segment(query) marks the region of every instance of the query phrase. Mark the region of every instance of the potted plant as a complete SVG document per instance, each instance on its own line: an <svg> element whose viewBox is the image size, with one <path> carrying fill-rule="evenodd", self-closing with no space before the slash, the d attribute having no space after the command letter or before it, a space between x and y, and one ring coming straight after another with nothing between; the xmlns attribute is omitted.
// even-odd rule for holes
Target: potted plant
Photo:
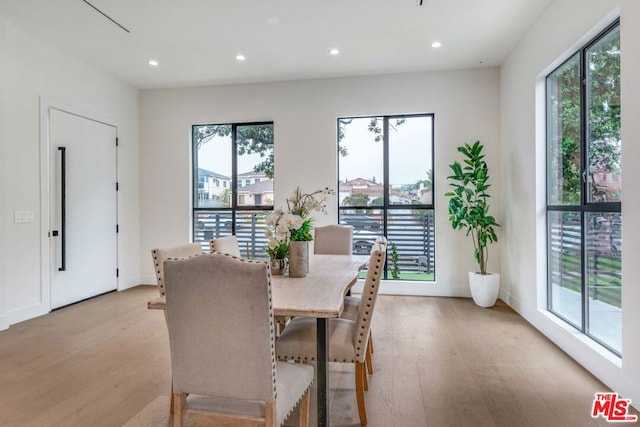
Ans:
<svg viewBox="0 0 640 427"><path fill-rule="evenodd" d="M280 275L284 274L286 267L286 262L289 252L290 228L302 222L301 220L289 214L286 214L280 209L275 210L266 217L265 224L266 224L265 233L268 243L266 251L270 258L272 275Z"/></svg>
<svg viewBox="0 0 640 427"><path fill-rule="evenodd" d="M291 196L286 199L288 213L301 220L290 228L289 257L289 273L290 277L305 277L309 269L309 243L313 238L311 233L313 226L313 221L312 212L317 211L327 214L326 205L328 197L336 193L327 187L310 193L302 193L300 187L296 187Z"/></svg>
<svg viewBox="0 0 640 427"><path fill-rule="evenodd" d="M487 272L488 250L488 245L498 240L495 228L499 226L494 217L489 214L490 206L488 202L490 196L487 191L490 187L489 181L488 167L484 159L483 146L478 140L472 145L466 143L456 149L464 156L462 163L456 161L449 165L453 174L447 177L453 190L444 194L450 199L448 204L449 220L454 230L466 230L466 235L471 237L474 247L474 257L480 271L469 272L469 281L471 293L475 303L483 307L490 307L494 305L498 295L500 284L500 274Z"/></svg>

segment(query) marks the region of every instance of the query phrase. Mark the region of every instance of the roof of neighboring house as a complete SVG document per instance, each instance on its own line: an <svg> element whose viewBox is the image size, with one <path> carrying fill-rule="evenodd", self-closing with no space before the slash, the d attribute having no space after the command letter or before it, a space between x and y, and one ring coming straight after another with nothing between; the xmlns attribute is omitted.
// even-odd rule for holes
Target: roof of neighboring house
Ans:
<svg viewBox="0 0 640 427"><path fill-rule="evenodd" d="M246 178L250 177L257 178L266 178L266 174L263 172L247 171L249 172L240 173L236 176L239 178Z"/></svg>
<svg viewBox="0 0 640 427"><path fill-rule="evenodd" d="M265 180L259 182L244 186L238 187L237 192L240 194L256 194L273 193L273 180Z"/></svg>
<svg viewBox="0 0 640 427"><path fill-rule="evenodd" d="M230 180L230 177L207 170L202 168L198 168L198 175L200 176L204 176L216 178L221 179Z"/></svg>
<svg viewBox="0 0 640 427"><path fill-rule="evenodd" d="M383 192L383 185L372 181L360 178L357 178L346 182L339 185L339 192L349 192L350 194L354 194L363 193L371 195L381 195Z"/></svg>
<svg viewBox="0 0 640 427"><path fill-rule="evenodd" d="M340 184L341 185L347 185L345 186L352 185L368 185L372 186L381 185L381 184L373 182L373 181L361 178L357 178L350 180Z"/></svg>

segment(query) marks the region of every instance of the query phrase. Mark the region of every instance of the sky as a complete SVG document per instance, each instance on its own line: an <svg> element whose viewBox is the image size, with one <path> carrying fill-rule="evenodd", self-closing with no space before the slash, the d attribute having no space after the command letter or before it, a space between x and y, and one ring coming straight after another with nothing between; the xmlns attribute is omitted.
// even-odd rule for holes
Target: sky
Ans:
<svg viewBox="0 0 640 427"><path fill-rule="evenodd" d="M412 184L427 177L427 172L432 166L432 122L431 117L411 117L394 129L390 127L389 135L390 147L390 181L392 185ZM374 133L368 130L370 118L357 118L345 127L345 135L341 143L348 149L348 156L339 158L339 173L341 181L358 178L371 179L375 177L377 183L383 180L383 141L376 142Z"/></svg>

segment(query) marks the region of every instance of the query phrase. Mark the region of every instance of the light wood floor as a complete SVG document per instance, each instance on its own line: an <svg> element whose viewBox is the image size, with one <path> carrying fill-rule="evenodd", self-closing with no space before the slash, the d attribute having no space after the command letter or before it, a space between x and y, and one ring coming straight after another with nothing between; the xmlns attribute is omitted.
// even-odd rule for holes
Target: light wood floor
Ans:
<svg viewBox="0 0 640 427"><path fill-rule="evenodd" d="M607 391L606 387L577 364L502 303L491 309L476 308L469 299L380 296L374 320L374 375L370 377L366 400L370 427L453 426L577 426L608 425L603 419L594 420L589 416L594 392ZM170 366L167 334L162 312L146 310L146 301L157 295L155 287L142 286L123 292L105 295L11 327L0 334L0 426L121 426L136 415L140 425L155 425L157 421L142 420L153 405L169 393ZM358 426L352 367L331 363L331 417L333 426ZM155 411L167 412L165 404L156 406Z"/></svg>

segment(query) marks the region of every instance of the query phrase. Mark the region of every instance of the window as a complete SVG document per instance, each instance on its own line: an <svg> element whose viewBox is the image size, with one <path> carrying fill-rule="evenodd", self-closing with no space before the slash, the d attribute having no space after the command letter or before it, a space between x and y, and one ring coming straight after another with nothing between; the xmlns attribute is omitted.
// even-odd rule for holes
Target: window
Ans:
<svg viewBox="0 0 640 427"><path fill-rule="evenodd" d="M243 256L248 249L248 256L252 258L266 257L265 249L266 243L264 218L273 208L273 159L273 123L263 123L193 125L192 130L193 172L193 242L202 242L203 248L208 249L208 240L235 233L238 238ZM214 177L222 181L223 185L209 186L207 193L202 193L199 184L208 180L201 177ZM244 176L259 177L262 181L257 189L248 179L244 187L245 180Z"/></svg>
<svg viewBox="0 0 640 427"><path fill-rule="evenodd" d="M385 275L386 279L415 280L435 280L433 183L432 179L434 120L433 114L338 118L339 181L339 222L354 226L354 253L368 254L377 236L386 235L390 242Z"/></svg>
<svg viewBox="0 0 640 427"><path fill-rule="evenodd" d="M619 26L616 22L550 74L546 78L547 104L547 229L548 251L548 309L616 354L621 355L621 205L622 199L620 113L620 47Z"/></svg>

